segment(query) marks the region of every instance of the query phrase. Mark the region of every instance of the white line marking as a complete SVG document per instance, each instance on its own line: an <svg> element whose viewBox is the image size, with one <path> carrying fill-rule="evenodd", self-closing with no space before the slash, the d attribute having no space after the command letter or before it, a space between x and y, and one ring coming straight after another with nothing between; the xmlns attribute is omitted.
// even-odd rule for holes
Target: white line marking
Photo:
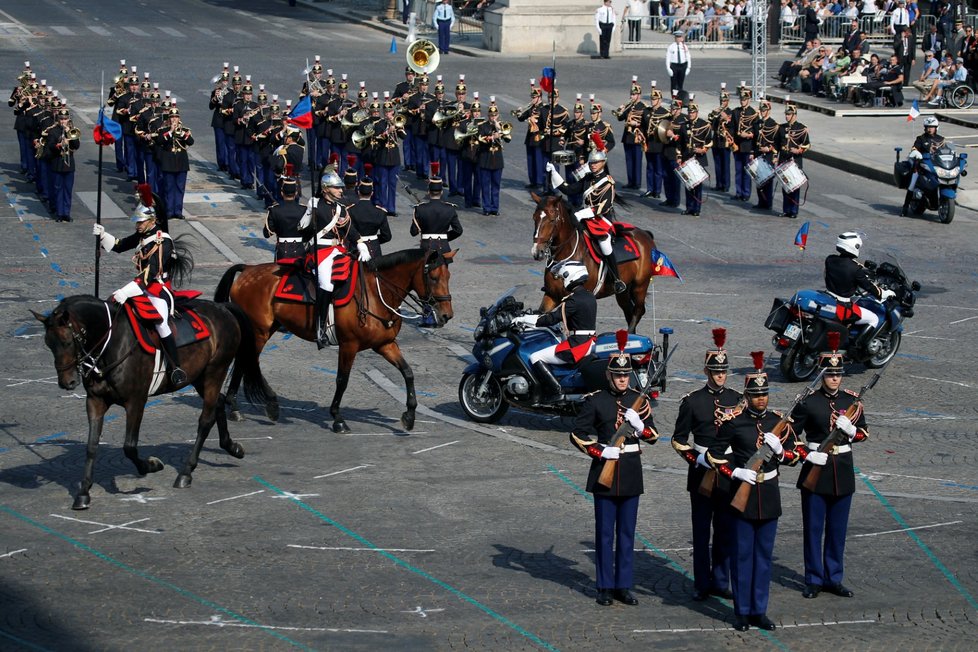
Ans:
<svg viewBox="0 0 978 652"><path fill-rule="evenodd" d="M426 452L440 448L452 445L459 442L461 440L457 440L442 444L427 448L412 452L411 454L414 455Z"/></svg>
<svg viewBox="0 0 978 652"><path fill-rule="evenodd" d="M417 606L411 610L402 610L401 613L414 614L418 615L422 618L427 618L429 613L442 612L446 610L442 608L433 608L426 609L421 606Z"/></svg>
<svg viewBox="0 0 978 652"><path fill-rule="evenodd" d="M124 219L129 217L114 200L106 192L102 192L102 208L101 219ZM93 215L97 214L98 202L98 191L80 191L75 193L79 200L90 210Z"/></svg>
<svg viewBox="0 0 978 652"><path fill-rule="evenodd" d="M870 537L888 534L905 532L917 530L933 528L962 523L964 521L959 520L955 521L907 528L861 534L853 535L853 538Z"/></svg>
<svg viewBox="0 0 978 652"><path fill-rule="evenodd" d="M140 28L127 26L122 26L122 29L133 34L137 36L144 37L148 37L151 35Z"/></svg>
<svg viewBox="0 0 978 652"><path fill-rule="evenodd" d="M922 307L928 307L943 308L964 310L973 311L978 311L978 308L938 304L915 304Z"/></svg>
<svg viewBox="0 0 978 652"><path fill-rule="evenodd" d="M278 499L294 499L299 500L303 498L312 497L317 497L320 495L315 493L305 494L300 493L298 494L283 491L281 495L277 495L271 496L271 498Z"/></svg>
<svg viewBox="0 0 978 652"><path fill-rule="evenodd" d="M392 431L390 432L380 432L358 433L344 433L344 436L350 437L365 436L399 436L424 434L428 434L428 431Z"/></svg>
<svg viewBox="0 0 978 652"><path fill-rule="evenodd" d="M155 534L160 534L161 532L157 530L148 530L137 528L127 527L130 525L148 520L148 518L141 519L118 525L110 525L102 523L69 517L56 514L50 514L50 516L66 520L74 521L85 524L101 526L103 529L90 532L88 534L93 534L115 529L127 530Z"/></svg>
<svg viewBox="0 0 978 652"><path fill-rule="evenodd" d="M906 475L882 472L871 471L862 473L868 477L879 476L900 477L904 478L915 479L930 480L942 482L951 482L957 484L954 480L930 477Z"/></svg>
<svg viewBox="0 0 978 652"><path fill-rule="evenodd" d="M975 386L966 383L955 381L925 377L918 376L914 375L909 376L916 379L921 379L930 381L946 383L960 386L968 388L971 388Z"/></svg>
<svg viewBox="0 0 978 652"><path fill-rule="evenodd" d="M728 633L730 630L723 628L719 629L709 628L690 628L680 629L640 629L632 630L633 633L684 633L701 632ZM873 620L854 620L852 621L834 621L818 623L803 623L780 625L783 629L793 628L829 626L860 624L874 624L879 621Z"/></svg>
<svg viewBox="0 0 978 652"><path fill-rule="evenodd" d="M314 479L319 479L333 476L366 468L373 466L369 464L365 464L325 474L317 476L314 476Z"/></svg>
<svg viewBox="0 0 978 652"><path fill-rule="evenodd" d="M51 26L52 30L61 35L68 36L75 36L75 33L70 29L66 27L62 26Z"/></svg>
<svg viewBox="0 0 978 652"><path fill-rule="evenodd" d="M165 500L167 497L150 497L143 494L136 494L131 496L121 497L120 502L135 502L141 504L150 504L151 501L158 501Z"/></svg>
<svg viewBox="0 0 978 652"><path fill-rule="evenodd" d="M251 628L271 630L348 633L362 633L385 634L390 633L386 630L347 629L343 628L274 626L247 623L222 620L220 615L215 615L208 621L189 621L169 620L150 618L144 618L144 622L173 625L198 625L224 627L230 627Z"/></svg>
<svg viewBox="0 0 978 652"><path fill-rule="evenodd" d="M244 494L216 500L205 503L208 505L211 505L227 501L235 500L241 498L263 493L266 490L259 490Z"/></svg>
<svg viewBox="0 0 978 652"><path fill-rule="evenodd" d="M96 26L88 26L89 30L101 36L111 36L110 32L106 29L102 27Z"/></svg>
<svg viewBox="0 0 978 652"><path fill-rule="evenodd" d="M18 549L20 550L11 551L11 552L0 555L0 558L7 558L19 553L25 552L29 549Z"/></svg>
<svg viewBox="0 0 978 652"><path fill-rule="evenodd" d="M645 553L666 552L679 552L693 550L692 546L689 547L660 549L654 550L646 548L642 548L632 549L636 553ZM586 553L594 553L596 549L583 549L579 552Z"/></svg>
<svg viewBox="0 0 978 652"><path fill-rule="evenodd" d="M198 27L193 28L201 33L210 38L224 38L220 34L208 28Z"/></svg>
<svg viewBox="0 0 978 652"><path fill-rule="evenodd" d="M949 322L949 325L952 325L972 320L977 319L978 319L978 316L974 316L966 318Z"/></svg>
<svg viewBox="0 0 978 652"><path fill-rule="evenodd" d="M255 35L248 31L238 28L230 28L226 31L240 35L246 38L253 39L255 38Z"/></svg>
<svg viewBox="0 0 978 652"><path fill-rule="evenodd" d="M8 378L4 380L13 381L17 381L7 385L5 387L12 387L31 383L50 384L56 384L56 377L47 377L49 378L37 379L30 379Z"/></svg>
<svg viewBox="0 0 978 652"><path fill-rule="evenodd" d="M158 29L171 36L179 38L187 38L184 34L177 30L173 28L169 27L158 27Z"/></svg>
<svg viewBox="0 0 978 652"><path fill-rule="evenodd" d="M256 437L234 437L234 441L257 440L273 440L273 436L260 436ZM187 443L192 443L196 442L196 439L188 439L183 441Z"/></svg>
<svg viewBox="0 0 978 652"><path fill-rule="evenodd" d="M916 333L920 331L916 331L913 333L905 333L902 337L913 337L921 339L937 340L950 341L957 341L957 338L948 338L935 336L931 336L917 335Z"/></svg>
<svg viewBox="0 0 978 652"><path fill-rule="evenodd" d="M415 552L424 553L435 552L435 549L412 549L390 548L369 548L347 547L331 547L313 546L293 544L288 544L287 547L301 549L305 549L331 551L353 551L376 552Z"/></svg>
<svg viewBox="0 0 978 652"><path fill-rule="evenodd" d="M211 231L205 226L198 221L194 220L187 220L188 224L197 231L233 264L245 262ZM185 217L188 215L185 210Z"/></svg>

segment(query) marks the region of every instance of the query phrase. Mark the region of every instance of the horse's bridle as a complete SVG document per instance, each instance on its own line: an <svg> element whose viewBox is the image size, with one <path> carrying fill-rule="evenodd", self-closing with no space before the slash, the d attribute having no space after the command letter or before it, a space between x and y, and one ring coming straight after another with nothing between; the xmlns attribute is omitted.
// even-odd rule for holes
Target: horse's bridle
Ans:
<svg viewBox="0 0 978 652"><path fill-rule="evenodd" d="M86 379L93 373L101 377L128 357L128 353L105 369L101 370L97 367L98 362L106 352L112 335L114 322L112 313L107 302L103 304L106 310L107 326L104 334L86 351L88 330L80 325L76 327L73 317L67 312L67 327L71 335L75 349L74 360L65 365L55 365L56 371L63 372L73 367L77 368L82 379ZM99 348L98 354L94 353Z"/></svg>
<svg viewBox="0 0 978 652"><path fill-rule="evenodd" d="M427 306L429 310L439 302L445 301L450 302L452 298L451 294L443 295L436 295L431 288L430 271L442 265L447 265L448 261L439 253L433 264L430 255L425 261L423 268L423 274L425 290L425 297L415 297L408 288L401 288L385 278L379 273L375 274L378 296L382 304L392 313L402 319L421 319ZM384 296L380 285L382 280L385 285L394 289L403 296L402 301L416 304L420 310L418 315L406 315L401 313L395 308L389 305ZM386 320L366 309L366 313L391 326L393 322Z"/></svg>
<svg viewBox="0 0 978 652"><path fill-rule="evenodd" d="M534 246L545 245L546 257L545 267L549 268L554 262L554 253L567 241L555 242L558 231L557 227L564 217L555 209L551 215L544 208L538 209L545 214L546 222L553 225L550 236L546 241L539 234L545 222L544 218L541 218L537 226L533 241ZM570 256L559 262L564 262L572 257L577 248L576 242ZM580 237L577 229L574 229L575 239Z"/></svg>

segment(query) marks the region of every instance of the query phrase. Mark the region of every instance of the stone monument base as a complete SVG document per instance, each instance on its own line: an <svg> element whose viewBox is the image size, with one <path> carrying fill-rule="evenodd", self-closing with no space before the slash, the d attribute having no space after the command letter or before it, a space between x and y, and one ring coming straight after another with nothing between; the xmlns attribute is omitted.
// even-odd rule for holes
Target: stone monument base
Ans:
<svg viewBox="0 0 978 652"><path fill-rule="evenodd" d="M555 43L557 54L597 55L599 50L598 37L594 16L599 4L596 0L497 0L493 8L485 13L483 28L484 43L487 49L508 54L543 54L551 52ZM612 38L611 52L620 52L620 24L616 29Z"/></svg>

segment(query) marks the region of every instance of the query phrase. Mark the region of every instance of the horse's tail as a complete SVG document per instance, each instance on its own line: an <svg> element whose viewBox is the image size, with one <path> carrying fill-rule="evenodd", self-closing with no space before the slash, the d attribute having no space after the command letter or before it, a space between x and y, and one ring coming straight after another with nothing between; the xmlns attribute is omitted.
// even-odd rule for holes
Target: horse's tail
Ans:
<svg viewBox="0 0 978 652"><path fill-rule="evenodd" d="M234 316L238 324L241 336L241 341L235 359L235 367L242 374L245 395L250 402L257 405L265 404L267 397L264 380L260 369L259 356L256 345L253 326L247 314L239 307L232 303L224 303L224 307Z"/></svg>
<svg viewBox="0 0 978 652"><path fill-rule="evenodd" d="M226 271L222 277L215 291L214 301L220 303L226 303L230 302L230 292L234 281L237 274L245 268L246 264L235 264Z"/></svg>
<svg viewBox="0 0 978 652"><path fill-rule="evenodd" d="M190 282L195 263L191 252L190 241L195 240L190 236L185 234L173 239L173 259L170 270L170 277L175 285L180 286Z"/></svg>

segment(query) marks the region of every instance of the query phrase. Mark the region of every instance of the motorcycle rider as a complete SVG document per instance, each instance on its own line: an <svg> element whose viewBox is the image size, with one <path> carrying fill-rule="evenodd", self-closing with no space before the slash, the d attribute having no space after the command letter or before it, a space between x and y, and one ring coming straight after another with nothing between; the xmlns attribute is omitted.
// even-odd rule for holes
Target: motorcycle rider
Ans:
<svg viewBox="0 0 978 652"><path fill-rule="evenodd" d="M914 196L917 181L919 177L919 171L920 161L924 155L931 155L946 143L944 137L938 134L939 122L935 116L928 116L924 121L924 132L916 138L907 159L913 160L913 171L910 183L907 190L901 213L902 216L908 216L910 203Z"/></svg>
<svg viewBox="0 0 978 652"><path fill-rule="evenodd" d="M561 342L533 353L530 358L533 374L542 391L540 402L553 402L562 396L561 387L548 365L568 365L577 363L592 352L595 340L597 301L594 295L584 287L588 279L587 267L579 261L567 261L555 265L550 272L555 278L562 279L567 294L554 309L541 315L526 315L516 317L513 322L531 326L551 326L558 323L563 323L565 339Z"/></svg>
<svg viewBox="0 0 978 652"><path fill-rule="evenodd" d="M857 260L863 244L861 236L855 232L849 231L839 235L836 242L837 253L828 256L825 261L825 284L827 292L839 302L834 314L841 322L847 323L855 319L855 325L865 325L858 337L855 348L860 348L879 325L879 318L873 311L859 306L853 298L859 290L863 290L873 299L881 303L896 295L892 290L882 289L872 282L865 267Z"/></svg>

